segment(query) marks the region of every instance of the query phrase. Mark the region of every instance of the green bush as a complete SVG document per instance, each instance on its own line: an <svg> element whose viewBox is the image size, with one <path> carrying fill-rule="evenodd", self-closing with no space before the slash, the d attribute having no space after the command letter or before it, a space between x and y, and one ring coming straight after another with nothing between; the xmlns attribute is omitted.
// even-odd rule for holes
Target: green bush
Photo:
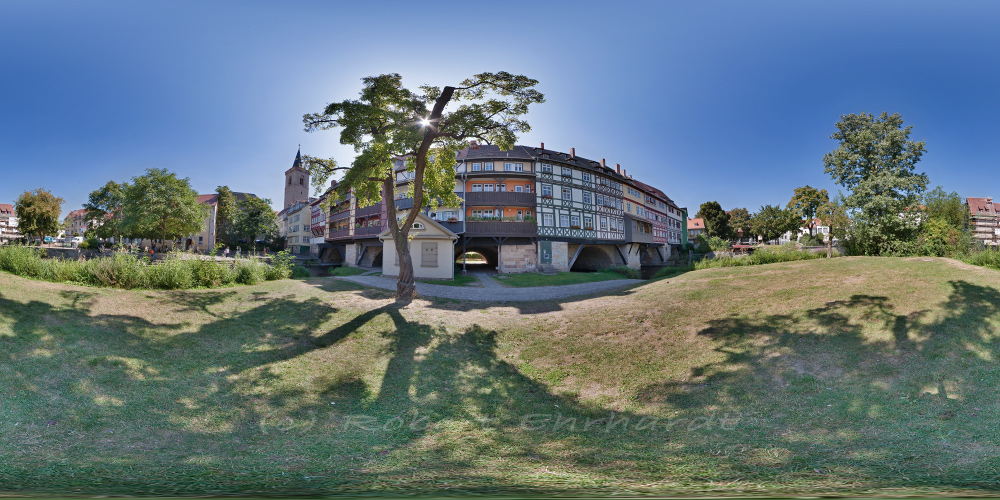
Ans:
<svg viewBox="0 0 1000 500"><path fill-rule="evenodd" d="M725 251L731 248L729 241L723 239L715 236L708 238L706 243L711 251Z"/></svg>
<svg viewBox="0 0 1000 500"><path fill-rule="evenodd" d="M271 264L267 272L266 280L272 280L285 279L292 276L292 269L295 259L288 250L283 250L274 255L271 260Z"/></svg>
<svg viewBox="0 0 1000 500"><path fill-rule="evenodd" d="M309 278L311 275L310 271L306 267L298 265L293 265L290 272L290 277L296 279Z"/></svg>
<svg viewBox="0 0 1000 500"><path fill-rule="evenodd" d="M364 274L365 270L357 268L345 266L341 266L337 267L331 267L329 270L329 274L332 276L350 276Z"/></svg>
<svg viewBox="0 0 1000 500"><path fill-rule="evenodd" d="M961 259L966 263L978 266L1000 269L1000 250L993 248L987 248L973 252Z"/></svg>
<svg viewBox="0 0 1000 500"><path fill-rule="evenodd" d="M820 258L826 256L796 249L795 245L793 243L784 245L759 248L752 254L744 256L720 257L712 259L704 259L696 263L695 269L703 269L719 267L729 267L755 265L767 264Z"/></svg>
<svg viewBox="0 0 1000 500"><path fill-rule="evenodd" d="M675 266L673 267L663 267L654 275L653 279L671 277L695 270L695 266Z"/></svg>
<svg viewBox="0 0 1000 500"><path fill-rule="evenodd" d="M628 279L640 279L640 274L638 270L631 268L627 266L614 266L600 270L603 272L617 273Z"/></svg>
<svg viewBox="0 0 1000 500"><path fill-rule="evenodd" d="M154 265L146 267L149 286L152 288L167 289L184 289L199 285L193 267L189 261L182 259L178 253L171 253L166 258L162 259Z"/></svg>
<svg viewBox="0 0 1000 500"><path fill-rule="evenodd" d="M82 261L51 259L44 258L44 250L30 247L8 245L0 247L0 270L21 276L57 282L79 283L88 285L129 289L136 288L179 289L227 286L235 283L256 284L266 280L285 279L292 273L291 269L278 266L271 266L254 259L236 259L232 265L221 263L212 258L185 258L181 252L170 253L166 258L151 264L145 254L118 252L111 256ZM300 275L304 270L307 276L309 271L300 267L297 271Z"/></svg>
<svg viewBox="0 0 1000 500"><path fill-rule="evenodd" d="M255 259L249 259L239 258L234 261L234 265L236 273L235 282L246 285L255 285L268 279L268 268L269 266Z"/></svg>

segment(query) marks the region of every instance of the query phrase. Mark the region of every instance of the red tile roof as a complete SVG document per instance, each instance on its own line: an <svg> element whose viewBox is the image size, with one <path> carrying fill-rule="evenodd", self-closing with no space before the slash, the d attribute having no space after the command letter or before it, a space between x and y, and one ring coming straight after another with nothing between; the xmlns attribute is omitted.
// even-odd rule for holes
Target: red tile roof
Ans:
<svg viewBox="0 0 1000 500"><path fill-rule="evenodd" d="M13 205L0 203L0 214L9 215L13 215L14 211L14 209Z"/></svg>
<svg viewBox="0 0 1000 500"><path fill-rule="evenodd" d="M1000 215L1000 207L997 207L997 204L993 202L991 197L979 198L967 198L967 203L971 215L983 214L990 215Z"/></svg>
<svg viewBox="0 0 1000 500"><path fill-rule="evenodd" d="M199 195L197 198L197 202L200 204L214 204L217 199L218 194L212 193L214 194L209 194Z"/></svg>
<svg viewBox="0 0 1000 500"><path fill-rule="evenodd" d="M692 219L688 219L687 224L687 229L705 229L705 226L703 218L694 218Z"/></svg>
<svg viewBox="0 0 1000 500"><path fill-rule="evenodd" d="M77 210L72 211L66 216L69 218L84 218L86 215L86 209L79 209Z"/></svg>

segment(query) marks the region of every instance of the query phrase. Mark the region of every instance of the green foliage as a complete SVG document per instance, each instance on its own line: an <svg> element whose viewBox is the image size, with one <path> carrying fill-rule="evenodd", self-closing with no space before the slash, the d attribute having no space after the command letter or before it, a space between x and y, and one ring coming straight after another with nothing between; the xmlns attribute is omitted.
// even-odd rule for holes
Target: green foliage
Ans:
<svg viewBox="0 0 1000 500"><path fill-rule="evenodd" d="M813 228L813 221L818 209L830 200L826 189L817 189L807 185L796 189L795 188L793 196L786 208L796 214L797 218L806 220L806 227L808 227L810 232L810 236L814 235Z"/></svg>
<svg viewBox="0 0 1000 500"><path fill-rule="evenodd" d="M118 242L124 233L124 212L125 194L128 188L128 184L119 184L114 181L109 181L105 185L89 194L88 202L83 205L86 210L86 217L88 221L95 220L100 222L90 229L98 238L114 238Z"/></svg>
<svg viewBox="0 0 1000 500"><path fill-rule="evenodd" d="M967 214L967 209L963 200L957 192L946 193L941 186L935 187L935 189L925 193L923 202L926 207L926 217L931 220L936 219L942 220L949 228L960 229L964 227Z"/></svg>
<svg viewBox="0 0 1000 500"><path fill-rule="evenodd" d="M274 238L278 234L277 217L271 207L271 200L248 196L238 202L232 225L233 233L237 239L245 241L247 245L252 247L257 239L268 241ZM311 213L307 210L303 210L307 216Z"/></svg>
<svg viewBox="0 0 1000 500"><path fill-rule="evenodd" d="M362 269L344 266L338 267L330 267L328 274L332 276L350 276L363 274L366 271Z"/></svg>
<svg viewBox="0 0 1000 500"><path fill-rule="evenodd" d="M708 246L711 251L717 252L730 250L732 246L728 240L725 240L716 236L711 236L707 241Z"/></svg>
<svg viewBox="0 0 1000 500"><path fill-rule="evenodd" d="M215 233L216 241L223 245L235 246L237 238L234 237L233 224L237 209L236 202L236 197L228 186L218 186L216 191L217 195L216 214L216 226Z"/></svg>
<svg viewBox="0 0 1000 500"><path fill-rule="evenodd" d="M750 232L752 215L746 208L733 208L729 214L729 224L734 237L738 235L739 230L743 230L743 237L746 238L750 236Z"/></svg>
<svg viewBox="0 0 1000 500"><path fill-rule="evenodd" d="M240 284L249 285L253 285L265 281L268 277L268 266L259 260L250 258L236 258L233 263L235 271L235 281Z"/></svg>
<svg viewBox="0 0 1000 500"><path fill-rule="evenodd" d="M139 238L157 239L166 241L201 232L206 214L206 208L197 202L197 192L192 189L188 178L181 179L164 169L147 169L145 175L133 178L131 184L124 185L124 223L123 234Z"/></svg>
<svg viewBox="0 0 1000 500"><path fill-rule="evenodd" d="M805 233L799 237L798 243L804 246L820 246L825 245L821 235L812 236L807 233Z"/></svg>
<svg viewBox="0 0 1000 500"><path fill-rule="evenodd" d="M599 272L611 273L615 273L620 275L625 278L630 279L640 279L640 274L638 270L626 266L620 265L622 266L614 266L603 269Z"/></svg>
<svg viewBox="0 0 1000 500"><path fill-rule="evenodd" d="M756 265L821 258L823 255L796 249L795 244L790 245L770 246L759 248L749 255L717 258L700 260L695 265L695 269L703 269L719 267L730 267Z"/></svg>
<svg viewBox="0 0 1000 500"><path fill-rule="evenodd" d="M777 206L765 205L754 215L751 221L751 230L752 234L763 237L765 241L770 241L778 239L779 237L789 231L796 232L799 228L801 224L801 220L793 210L783 209Z"/></svg>
<svg viewBox="0 0 1000 500"><path fill-rule="evenodd" d="M913 229L900 220L900 214L917 200L928 182L926 174L914 172L915 166L925 151L924 142L908 140L912 126L903 127L903 120L899 114L888 115L885 111L877 118L867 113L844 115L836 125L838 130L830 137L840 142L838 148L824 156L825 171L839 184L851 192L844 200L846 210L858 212L851 236L868 238L873 241L854 241L851 246L865 255L880 255L886 253L896 253L910 247L915 240Z"/></svg>
<svg viewBox="0 0 1000 500"><path fill-rule="evenodd" d="M706 233L709 237L714 236L725 239L731 239L731 229L729 223L729 216L722 209L720 204L716 201L710 201L702 204L696 217L703 218L706 228Z"/></svg>
<svg viewBox="0 0 1000 500"><path fill-rule="evenodd" d="M712 250L707 240L703 234L699 234L690 244L694 253L698 253L703 254L710 252Z"/></svg>
<svg viewBox="0 0 1000 500"><path fill-rule="evenodd" d="M937 216L929 219L921 225L917 241L918 250L921 255L938 256L960 257L966 254L972 249L973 239L970 233L963 228L952 226L947 217Z"/></svg>
<svg viewBox="0 0 1000 500"><path fill-rule="evenodd" d="M299 265L293 265L290 272L290 277L294 279L302 279L311 277L310 271L306 267Z"/></svg>
<svg viewBox="0 0 1000 500"><path fill-rule="evenodd" d="M992 268L995 269L1000 269L1000 249L993 247L988 247L978 251L972 252L963 257L962 260L967 263L974 265Z"/></svg>
<svg viewBox="0 0 1000 500"><path fill-rule="evenodd" d="M33 191L27 191L21 194L15 202L15 210L18 220L19 230L22 234L40 237L47 235L56 235L60 227L59 217L61 212L61 206L64 201L62 198L56 197L42 187Z"/></svg>
<svg viewBox="0 0 1000 500"><path fill-rule="evenodd" d="M45 251L28 246L0 246L0 270L21 276L55 282L66 282L105 287L122 288L186 289L196 287L212 288L231 285L235 283L254 284L267 280L287 278L290 272L287 268L270 266L255 259L236 259L233 264L219 262L212 258L192 258L181 252L174 252L151 265L147 256L134 253L118 252L109 257L101 257L83 261L44 258Z"/></svg>
<svg viewBox="0 0 1000 500"><path fill-rule="evenodd" d="M294 256L287 250L280 251L271 258L271 266L275 277L270 279L283 279L288 278L291 274L291 270L295 262Z"/></svg>
<svg viewBox="0 0 1000 500"><path fill-rule="evenodd" d="M89 249L94 250L99 249L101 245L99 240L94 237L88 237L78 244L78 249Z"/></svg>

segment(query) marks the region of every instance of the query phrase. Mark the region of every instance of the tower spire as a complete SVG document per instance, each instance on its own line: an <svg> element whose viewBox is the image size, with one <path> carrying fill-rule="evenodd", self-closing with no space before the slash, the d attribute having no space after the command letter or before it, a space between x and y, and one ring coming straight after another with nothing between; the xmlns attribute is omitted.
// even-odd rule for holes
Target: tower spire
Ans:
<svg viewBox="0 0 1000 500"><path fill-rule="evenodd" d="M301 167L301 145L299 145L298 151L293 164L293 168L297 167Z"/></svg>

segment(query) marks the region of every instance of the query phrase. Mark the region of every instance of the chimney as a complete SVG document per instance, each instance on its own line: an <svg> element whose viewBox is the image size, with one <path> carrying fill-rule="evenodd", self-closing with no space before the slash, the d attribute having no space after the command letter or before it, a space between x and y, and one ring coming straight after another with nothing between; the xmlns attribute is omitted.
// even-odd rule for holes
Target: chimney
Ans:
<svg viewBox="0 0 1000 500"><path fill-rule="evenodd" d="M571 146L569 157L571 158L575 158L575 148L572 148Z"/></svg>
<svg viewBox="0 0 1000 500"><path fill-rule="evenodd" d="M602 158L600 162L601 167L605 167L606 169L606 162L604 158Z"/></svg>
<svg viewBox="0 0 1000 500"><path fill-rule="evenodd" d="M545 149L544 142L541 142L540 145L540 149Z"/></svg>
<svg viewBox="0 0 1000 500"><path fill-rule="evenodd" d="M623 169L621 173L622 175L627 177L627 175L626 170Z"/></svg>
<svg viewBox="0 0 1000 500"><path fill-rule="evenodd" d="M478 145L478 142L476 140L472 140L471 142L470 140L470 146L474 147Z"/></svg>
<svg viewBox="0 0 1000 500"><path fill-rule="evenodd" d="M615 168L617 173L620 174L621 174L620 164L617 164L616 162L616 166Z"/></svg>

